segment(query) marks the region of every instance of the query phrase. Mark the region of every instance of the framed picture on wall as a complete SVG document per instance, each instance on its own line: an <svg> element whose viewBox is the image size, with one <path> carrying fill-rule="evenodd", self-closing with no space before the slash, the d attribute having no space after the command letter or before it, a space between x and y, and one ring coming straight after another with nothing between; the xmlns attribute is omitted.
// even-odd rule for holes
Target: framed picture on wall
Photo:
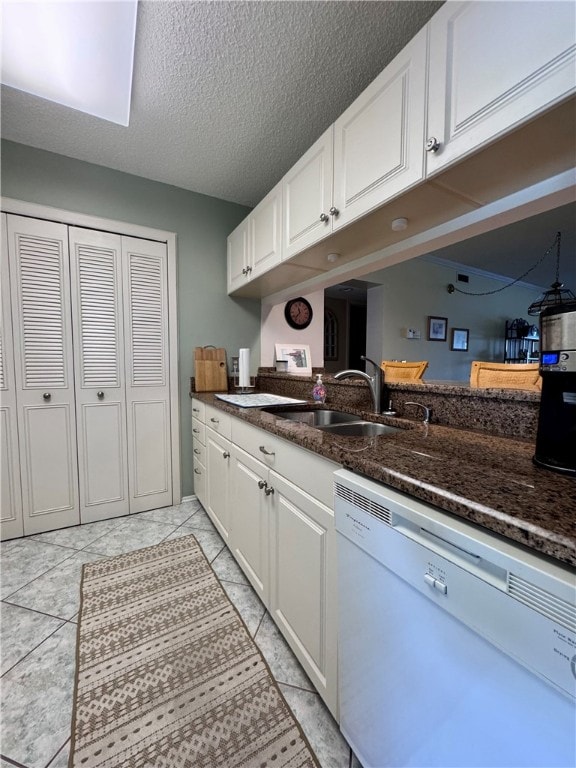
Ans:
<svg viewBox="0 0 576 768"><path fill-rule="evenodd" d="M312 365L309 345L301 344L291 344L275 343L276 360L284 360L288 361L287 372L294 375L308 376L312 376Z"/></svg>
<svg viewBox="0 0 576 768"><path fill-rule="evenodd" d="M469 330L465 329L453 328L451 334L451 350L456 351L468 351L469 337Z"/></svg>
<svg viewBox="0 0 576 768"><path fill-rule="evenodd" d="M447 318L434 316L428 316L428 340L437 341L447 341L447 325L448 321Z"/></svg>

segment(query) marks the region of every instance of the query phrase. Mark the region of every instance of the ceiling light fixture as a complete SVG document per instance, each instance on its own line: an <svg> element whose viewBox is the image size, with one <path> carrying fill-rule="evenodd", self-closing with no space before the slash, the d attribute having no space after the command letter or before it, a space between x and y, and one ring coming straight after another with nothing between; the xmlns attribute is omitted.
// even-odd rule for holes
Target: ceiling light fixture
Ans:
<svg viewBox="0 0 576 768"><path fill-rule="evenodd" d="M328 253L326 257L327 261L331 263L335 263L340 257L340 253Z"/></svg>
<svg viewBox="0 0 576 768"><path fill-rule="evenodd" d="M570 289L565 289L559 279L560 248L561 238L561 233L557 232L556 236L553 242L540 259L521 275L517 278L497 289L483 292L471 292L462 290L451 283L447 285L447 291L451 294L455 292L471 296L483 296L496 294L510 287L519 282L543 262L556 246L556 278L550 289L544 292L541 297L531 304L527 310L529 315L539 315L542 310L546 307L556 305L560 305L574 301L576 301L576 297Z"/></svg>
<svg viewBox="0 0 576 768"><path fill-rule="evenodd" d="M403 217L394 219L391 223L391 229L394 231L403 231L407 229L408 223L408 219Z"/></svg>
<svg viewBox="0 0 576 768"><path fill-rule="evenodd" d="M129 123L137 9L137 0L74 2L59 2L55 0L36 2L20 2L9 0L2 3L2 41L1 80L5 85L124 126Z"/></svg>

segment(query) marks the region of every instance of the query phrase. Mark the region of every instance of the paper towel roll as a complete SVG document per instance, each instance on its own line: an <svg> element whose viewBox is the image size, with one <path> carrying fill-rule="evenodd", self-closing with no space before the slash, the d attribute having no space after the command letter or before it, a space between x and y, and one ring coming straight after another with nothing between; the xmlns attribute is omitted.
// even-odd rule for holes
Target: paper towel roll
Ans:
<svg viewBox="0 0 576 768"><path fill-rule="evenodd" d="M251 383L250 380L250 348L241 348L239 351L239 387L249 387Z"/></svg>

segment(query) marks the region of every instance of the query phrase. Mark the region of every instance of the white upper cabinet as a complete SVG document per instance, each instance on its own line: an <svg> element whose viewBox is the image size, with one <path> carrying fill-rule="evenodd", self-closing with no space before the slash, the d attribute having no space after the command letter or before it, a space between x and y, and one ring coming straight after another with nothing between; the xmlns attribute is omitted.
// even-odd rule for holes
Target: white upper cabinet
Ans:
<svg viewBox="0 0 576 768"><path fill-rule="evenodd" d="M430 22L430 41L427 151L427 175L432 175L456 160L507 133L568 96L576 90L575 66L576 62L576 5L572 2L448 2L437 12Z"/></svg>
<svg viewBox="0 0 576 768"><path fill-rule="evenodd" d="M252 279L267 271L274 266L280 263L281 257L282 185L278 184L257 206L251 213L249 217L249 237L248 241L249 251L249 265L250 271L248 277Z"/></svg>
<svg viewBox="0 0 576 768"><path fill-rule="evenodd" d="M249 218L245 218L240 224L228 237L227 244L227 259L228 293L232 292L246 283L248 279L249 272L247 272L249 254L248 249Z"/></svg>
<svg viewBox="0 0 576 768"><path fill-rule="evenodd" d="M256 207L242 223L229 235L227 249L228 271L228 293L232 292L280 263L282 242L282 186L280 182Z"/></svg>
<svg viewBox="0 0 576 768"><path fill-rule="evenodd" d="M427 27L415 37L334 123L334 150L333 229L336 230L374 209L423 179L426 83Z"/></svg>
<svg viewBox="0 0 576 768"><path fill-rule="evenodd" d="M332 232L332 216L329 211L335 211L332 206L333 166L333 126L331 126L300 159L286 175L283 180L283 258L288 259Z"/></svg>

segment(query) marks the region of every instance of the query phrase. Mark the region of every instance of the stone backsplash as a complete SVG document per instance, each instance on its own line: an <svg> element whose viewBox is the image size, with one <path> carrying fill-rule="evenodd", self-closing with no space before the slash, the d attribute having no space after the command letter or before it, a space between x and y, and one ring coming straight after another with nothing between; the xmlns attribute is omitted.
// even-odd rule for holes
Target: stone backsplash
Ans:
<svg viewBox="0 0 576 768"><path fill-rule="evenodd" d="M384 410L391 399L393 408L399 417L420 418L420 410L404 403L411 401L418 402L431 409L431 423L458 428L483 431L495 435L532 441L536 439L540 393L508 389L477 389L455 383L425 382L421 384L385 384L382 402ZM322 374L327 391L326 405L370 411L372 407L370 394L367 384L361 380L350 379L338 381L328 374ZM315 377L302 377L276 372L272 369L259 368L256 382L257 388L262 391L310 400Z"/></svg>

